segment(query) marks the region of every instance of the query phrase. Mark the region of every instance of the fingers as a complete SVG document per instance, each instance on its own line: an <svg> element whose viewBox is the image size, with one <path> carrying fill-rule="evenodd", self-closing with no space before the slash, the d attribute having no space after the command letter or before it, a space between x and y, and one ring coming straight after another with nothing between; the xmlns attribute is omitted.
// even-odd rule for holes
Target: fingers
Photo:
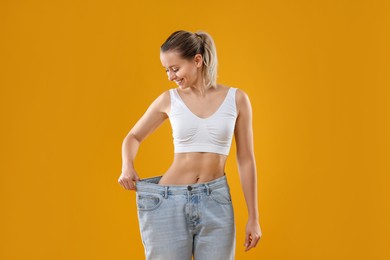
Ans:
<svg viewBox="0 0 390 260"><path fill-rule="evenodd" d="M250 233L248 233L247 237L246 235L246 240L244 246L246 247L245 250L246 251L250 250L252 248L256 247L258 243L259 239L260 241L260 236L257 234L253 235Z"/></svg>
<svg viewBox="0 0 390 260"><path fill-rule="evenodd" d="M135 182L140 180L141 179L137 176L134 177L134 180L121 176L118 181L119 184L127 190L136 190L136 187L134 183Z"/></svg>
<svg viewBox="0 0 390 260"><path fill-rule="evenodd" d="M128 181L122 180L124 179L119 179L118 183L124 188L127 190L130 190L131 189L130 186L127 182Z"/></svg>
<svg viewBox="0 0 390 260"><path fill-rule="evenodd" d="M136 188L133 182L129 180L127 183L129 188L129 190L136 190Z"/></svg>
<svg viewBox="0 0 390 260"><path fill-rule="evenodd" d="M141 179L137 176L135 176L134 181L133 179L134 183L134 185L132 181L129 182L132 184L133 188L132 189L136 190L136 186L135 183L139 181Z"/></svg>
<svg viewBox="0 0 390 260"><path fill-rule="evenodd" d="M245 244L245 248L246 246L245 251L246 251L250 250L253 246L253 242L252 238L250 234L248 234L246 240L247 242Z"/></svg>
<svg viewBox="0 0 390 260"><path fill-rule="evenodd" d="M245 241L244 246L246 247L245 251L247 251L247 249L250 243L250 238L249 233L248 233L245 238Z"/></svg>
<svg viewBox="0 0 390 260"><path fill-rule="evenodd" d="M134 184L132 180L127 180L127 182L126 182L128 187L130 187L127 189L132 190L136 190L135 184Z"/></svg>

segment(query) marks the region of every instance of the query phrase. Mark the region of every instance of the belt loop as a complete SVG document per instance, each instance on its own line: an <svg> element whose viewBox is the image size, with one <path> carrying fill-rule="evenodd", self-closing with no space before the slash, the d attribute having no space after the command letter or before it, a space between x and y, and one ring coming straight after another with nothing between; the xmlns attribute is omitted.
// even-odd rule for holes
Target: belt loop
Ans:
<svg viewBox="0 0 390 260"><path fill-rule="evenodd" d="M210 196L210 187L206 184L204 184L206 188L207 192L206 190L208 196L209 194Z"/></svg>
<svg viewBox="0 0 390 260"><path fill-rule="evenodd" d="M165 200L168 196L168 186L165 186L164 196Z"/></svg>

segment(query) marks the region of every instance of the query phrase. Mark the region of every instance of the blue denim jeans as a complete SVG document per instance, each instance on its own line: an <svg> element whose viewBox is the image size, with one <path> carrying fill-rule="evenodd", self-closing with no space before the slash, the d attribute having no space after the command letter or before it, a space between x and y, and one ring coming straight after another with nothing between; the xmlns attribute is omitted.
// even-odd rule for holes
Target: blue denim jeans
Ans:
<svg viewBox="0 0 390 260"><path fill-rule="evenodd" d="M191 260L193 255L195 260L234 260L236 236L233 207L226 175L209 182L186 185L178 185L166 186L157 184L162 176L142 179L136 183L136 197L137 211L142 242L144 246L146 260Z"/></svg>

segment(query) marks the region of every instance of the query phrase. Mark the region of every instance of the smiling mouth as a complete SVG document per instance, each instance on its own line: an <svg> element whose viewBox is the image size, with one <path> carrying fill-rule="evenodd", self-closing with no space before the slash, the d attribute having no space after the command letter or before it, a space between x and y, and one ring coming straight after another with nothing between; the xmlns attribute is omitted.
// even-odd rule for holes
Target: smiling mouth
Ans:
<svg viewBox="0 0 390 260"><path fill-rule="evenodd" d="M178 81L174 81L178 84L182 82L182 80Z"/></svg>

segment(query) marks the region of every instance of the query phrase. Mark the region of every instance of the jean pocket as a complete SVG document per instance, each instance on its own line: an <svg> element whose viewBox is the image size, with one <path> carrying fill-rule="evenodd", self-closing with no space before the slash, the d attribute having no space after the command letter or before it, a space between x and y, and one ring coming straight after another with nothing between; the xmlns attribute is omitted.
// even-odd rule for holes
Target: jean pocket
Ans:
<svg viewBox="0 0 390 260"><path fill-rule="evenodd" d="M136 199L137 209L140 211L149 211L157 209L161 204L163 202L163 198L162 195L159 194L143 193L138 192L136 195Z"/></svg>
<svg viewBox="0 0 390 260"><path fill-rule="evenodd" d="M210 194L210 197L215 201L220 204L230 204L232 203L231 196L229 188L226 187L215 190L212 190Z"/></svg>

